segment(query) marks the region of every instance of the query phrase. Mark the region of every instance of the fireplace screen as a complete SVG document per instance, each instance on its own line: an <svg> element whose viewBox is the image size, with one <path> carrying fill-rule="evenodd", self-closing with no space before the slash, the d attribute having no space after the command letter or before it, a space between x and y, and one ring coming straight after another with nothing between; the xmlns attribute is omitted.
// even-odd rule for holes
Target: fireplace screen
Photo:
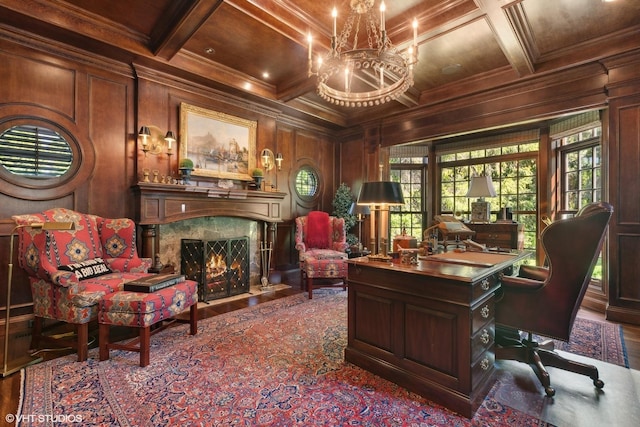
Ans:
<svg viewBox="0 0 640 427"><path fill-rule="evenodd" d="M248 237L208 241L193 239L181 239L181 271L187 278L198 282L199 301L205 301L241 294L249 291L249 241Z"/></svg>

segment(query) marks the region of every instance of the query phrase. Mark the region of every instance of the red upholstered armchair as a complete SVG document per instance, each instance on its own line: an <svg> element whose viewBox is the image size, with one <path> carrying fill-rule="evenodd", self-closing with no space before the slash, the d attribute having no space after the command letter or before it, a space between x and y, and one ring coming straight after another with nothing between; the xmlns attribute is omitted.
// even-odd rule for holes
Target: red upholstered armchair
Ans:
<svg viewBox="0 0 640 427"><path fill-rule="evenodd" d="M18 262L29 276L33 299L35 318L32 339L32 348L38 348L41 340L52 341L50 337L42 335L43 319L52 319L76 325L77 339L62 344L76 348L79 362L86 360L88 349L88 323L97 317L98 301L106 294L121 290L126 281L149 275L147 271L151 264L151 259L138 257L136 247L136 225L131 219L109 219L61 208L57 208L36 214L17 215L12 217L16 224L26 226L18 229L19 242ZM45 230L28 227L29 223L58 222L74 222L75 230Z"/></svg>
<svg viewBox="0 0 640 427"><path fill-rule="evenodd" d="M349 256L346 252L348 245L346 241L346 232L344 219L331 216L324 212L318 211L311 211L308 215L296 218L296 232L295 236L296 248L299 252L299 256L301 275L301 287L307 287L309 294L309 298L312 298L313 279L344 279L340 286L346 289L346 273L347 267L346 260Z"/></svg>
<svg viewBox="0 0 640 427"><path fill-rule="evenodd" d="M587 205L573 218L553 222L541 232L540 240L547 257L549 267L521 266L519 277L504 277L496 301L496 358L516 360L530 364L543 385L548 396L553 396L555 391L550 384L549 374L544 365L552 366L591 377L597 389L604 386L596 367L566 359L555 352L552 340L539 343L533 340L532 334L568 341L578 311L590 281L593 270L599 256L608 224L613 212L611 205L603 202ZM522 338L519 331L526 332Z"/></svg>

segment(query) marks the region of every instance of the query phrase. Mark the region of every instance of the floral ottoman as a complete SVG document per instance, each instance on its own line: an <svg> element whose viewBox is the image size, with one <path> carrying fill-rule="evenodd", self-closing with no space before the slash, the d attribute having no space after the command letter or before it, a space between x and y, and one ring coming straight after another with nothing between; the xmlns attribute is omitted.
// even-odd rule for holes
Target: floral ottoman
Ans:
<svg viewBox="0 0 640 427"><path fill-rule="evenodd" d="M151 330L151 326L159 322L170 319L190 308L190 334L194 336L197 332L197 303L198 299L197 282L188 280L154 292L146 293L138 292L120 291L106 295L99 302L98 320L99 326L99 356L101 361L109 359L109 349L116 349L140 352L140 367L148 366L150 359L150 336L167 327L171 323L166 323ZM126 343L111 343L109 333L111 325L139 328L139 337Z"/></svg>

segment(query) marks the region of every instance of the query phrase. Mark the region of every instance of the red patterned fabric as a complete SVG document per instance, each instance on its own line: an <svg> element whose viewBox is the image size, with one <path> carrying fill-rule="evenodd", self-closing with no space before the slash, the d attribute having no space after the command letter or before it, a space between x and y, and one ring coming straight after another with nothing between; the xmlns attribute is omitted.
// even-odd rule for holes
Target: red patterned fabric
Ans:
<svg viewBox="0 0 640 427"><path fill-rule="evenodd" d="M318 259L307 257L304 267L307 278L347 278L348 266L346 260L342 259Z"/></svg>
<svg viewBox="0 0 640 427"><path fill-rule="evenodd" d="M198 302L197 281L186 280L173 286L168 287L152 293L145 293L121 291L109 294L100 300L98 319L99 323L115 325L142 327L150 326L162 320L168 319L186 310Z"/></svg>
<svg viewBox="0 0 640 427"><path fill-rule="evenodd" d="M151 259L138 257L135 242L135 223L129 219L108 219L63 208L56 208L35 214L17 215L12 217L16 224L26 226L18 229L19 243L18 263L29 274L34 306L34 314L39 317L54 319L76 324L89 322L97 317L97 303L103 296L122 289L124 282L149 275L147 271L151 264ZM102 257L114 273L80 281L74 272L59 270L59 266L90 260ZM46 230L29 228L30 223L53 222L74 222L76 230Z"/></svg>
<svg viewBox="0 0 640 427"><path fill-rule="evenodd" d="M306 234L304 239L308 247L319 249L326 249L330 247L331 234L329 216L326 212L317 211L313 211L308 214Z"/></svg>
<svg viewBox="0 0 640 427"><path fill-rule="evenodd" d="M325 249L315 248L306 243L308 216L296 217L295 247L299 252L299 259L301 263L309 256L316 258L329 259L347 259L346 250L348 246L346 242L346 232L343 218L329 217L330 233L331 238L329 247Z"/></svg>

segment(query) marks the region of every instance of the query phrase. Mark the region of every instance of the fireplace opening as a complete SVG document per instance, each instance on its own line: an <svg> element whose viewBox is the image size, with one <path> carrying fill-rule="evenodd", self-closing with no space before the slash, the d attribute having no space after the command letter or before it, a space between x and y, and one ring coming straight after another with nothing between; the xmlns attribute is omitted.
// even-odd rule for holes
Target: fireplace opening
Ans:
<svg viewBox="0 0 640 427"><path fill-rule="evenodd" d="M199 300L205 302L212 300L249 292L250 286L249 275L249 237L239 237L237 238L223 239L206 241L197 239L181 239L181 271L187 278L198 282L198 288Z"/></svg>

